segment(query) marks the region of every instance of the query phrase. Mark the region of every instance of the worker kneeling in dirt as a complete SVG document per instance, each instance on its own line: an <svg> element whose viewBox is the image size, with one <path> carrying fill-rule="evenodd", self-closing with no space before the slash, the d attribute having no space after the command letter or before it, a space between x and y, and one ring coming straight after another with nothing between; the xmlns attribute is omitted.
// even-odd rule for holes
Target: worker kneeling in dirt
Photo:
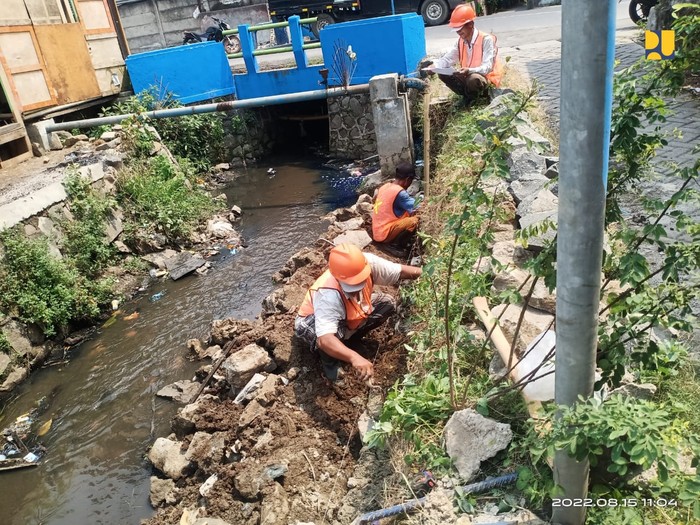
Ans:
<svg viewBox="0 0 700 525"><path fill-rule="evenodd" d="M406 191L412 183L415 177L415 171L413 165L408 162L402 162L397 165L395 179L385 184L378 189L374 198L374 206L372 216L372 236L375 242L382 243L394 243L403 246L417 230L418 218L415 214L417 206L414 198Z"/></svg>
<svg viewBox="0 0 700 525"><path fill-rule="evenodd" d="M346 345L360 340L368 332L382 324L396 309L392 296L374 290L374 285L396 285L402 279L416 279L422 274L421 268L398 264L368 253L364 253L355 245L344 243L332 249L329 256L329 267L314 283L306 294L295 321L295 335L310 347L312 351L319 351L324 373L330 380L336 381L342 362L350 363L364 381L373 375L373 364Z"/></svg>

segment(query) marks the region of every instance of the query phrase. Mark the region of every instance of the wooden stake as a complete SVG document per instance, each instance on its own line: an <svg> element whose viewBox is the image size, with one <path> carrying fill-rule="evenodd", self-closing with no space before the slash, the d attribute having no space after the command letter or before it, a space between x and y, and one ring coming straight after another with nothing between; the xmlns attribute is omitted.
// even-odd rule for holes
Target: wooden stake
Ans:
<svg viewBox="0 0 700 525"><path fill-rule="evenodd" d="M430 119L429 115L430 97L430 91L425 91L423 98L423 138L424 178L424 190L425 196L427 199L429 195L430 179Z"/></svg>

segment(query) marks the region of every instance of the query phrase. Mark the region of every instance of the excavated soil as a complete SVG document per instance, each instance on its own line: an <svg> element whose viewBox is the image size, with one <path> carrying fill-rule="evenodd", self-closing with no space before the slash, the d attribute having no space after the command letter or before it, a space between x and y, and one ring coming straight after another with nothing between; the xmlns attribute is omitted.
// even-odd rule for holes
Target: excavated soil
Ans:
<svg viewBox="0 0 700 525"><path fill-rule="evenodd" d="M163 505L147 523L153 525L195 522L193 516L219 518L231 524L350 523L361 512L380 508L382 479L392 472L381 455L363 448L358 431L358 418L367 408L368 398L373 399L369 412L376 414L384 394L405 369L403 345L404 336L396 331L397 315L369 335L360 351L376 364L373 385L369 386L357 379L348 365L342 385L332 384L322 376L317 358L293 339L293 324L297 309L308 287L325 268L330 242L318 241L315 246L295 254L275 278L287 283L264 301L262 318L255 321L229 319L213 322L209 344L223 347L233 340L233 354L252 342L266 349L277 365L274 374L285 379L269 382L251 395L255 398L244 404L233 404L234 393L227 383L224 374L217 374L197 402L180 411L173 421L174 439L179 438L183 452L187 449L195 432L206 432L217 438L224 448L202 447L193 452L192 475L181 478L165 500L176 504L156 503ZM360 204L336 214L325 238L332 239L343 226L334 219L366 215L368 208ZM215 473L219 479L204 497L200 495L200 486ZM190 342L190 348L206 354L207 345ZM198 374L200 382L213 366L207 363ZM283 471L283 476L266 475L269 466ZM366 250L393 259L370 245ZM397 289L383 288L385 292L397 295Z"/></svg>

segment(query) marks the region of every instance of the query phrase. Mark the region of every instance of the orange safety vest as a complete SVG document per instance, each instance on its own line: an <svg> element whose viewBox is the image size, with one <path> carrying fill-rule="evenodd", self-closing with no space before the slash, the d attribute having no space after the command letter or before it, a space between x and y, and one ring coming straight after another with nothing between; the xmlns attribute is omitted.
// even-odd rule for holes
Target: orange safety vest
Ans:
<svg viewBox="0 0 700 525"><path fill-rule="evenodd" d="M497 41L496 36L478 31L476 40L472 49L471 57L469 57L466 42L461 37L459 40L459 54L460 64L462 68L474 68L478 67L482 64L483 54L483 40L484 36L489 36L493 39L494 47L494 62L492 71L484 75L488 81L498 87L500 84L503 74L503 65L500 58L497 46Z"/></svg>
<svg viewBox="0 0 700 525"><path fill-rule="evenodd" d="M355 330L361 326L372 312L372 306L371 297L373 289L373 283L371 275L367 280L365 287L361 290L362 298L364 304L368 305L368 310L365 312L358 301L353 298L348 298L342 289L338 281L331 275L330 270L326 270L314 283L307 292L298 313L299 316L305 317L314 313L313 299L316 291L320 289L332 289L338 292L342 300L346 312L345 319L347 326L350 330Z"/></svg>
<svg viewBox="0 0 700 525"><path fill-rule="evenodd" d="M372 229L373 239L378 242L384 241L388 235L391 223L401 218L408 217L410 213L406 212L398 218L394 213L393 206L397 196L404 188L397 184L390 182L385 184L379 189L376 197L372 215Z"/></svg>

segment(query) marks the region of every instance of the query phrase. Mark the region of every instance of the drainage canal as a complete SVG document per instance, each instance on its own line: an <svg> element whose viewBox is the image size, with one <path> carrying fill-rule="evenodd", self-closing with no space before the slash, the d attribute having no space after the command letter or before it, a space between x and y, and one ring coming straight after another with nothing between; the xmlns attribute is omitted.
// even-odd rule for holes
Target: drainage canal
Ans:
<svg viewBox="0 0 700 525"><path fill-rule="evenodd" d="M169 435L169 421L178 407L153 395L162 387L192 374L199 365L186 360L185 340L206 337L211 320L226 317L251 318L259 313L262 299L274 288L270 277L296 251L313 240L327 227L318 217L335 208L354 202L354 180L321 168L319 162L279 160L278 164L270 164L246 171L226 189L230 204L239 204L245 212L239 227L249 246L235 254L223 252L209 274L176 281L160 281L149 288L144 296L123 307L125 316L73 351L67 364L34 373L4 410L0 426L5 426L33 407L38 399L46 396L46 407L40 418L53 421L50 431L42 438L48 452L39 467L2 473L2 488L0 492L1 522L9 524L132 524L153 514L148 499L151 468L143 456L155 437ZM156 294L162 298L154 302L149 299ZM268 168L277 170L273 177L268 173Z"/></svg>

